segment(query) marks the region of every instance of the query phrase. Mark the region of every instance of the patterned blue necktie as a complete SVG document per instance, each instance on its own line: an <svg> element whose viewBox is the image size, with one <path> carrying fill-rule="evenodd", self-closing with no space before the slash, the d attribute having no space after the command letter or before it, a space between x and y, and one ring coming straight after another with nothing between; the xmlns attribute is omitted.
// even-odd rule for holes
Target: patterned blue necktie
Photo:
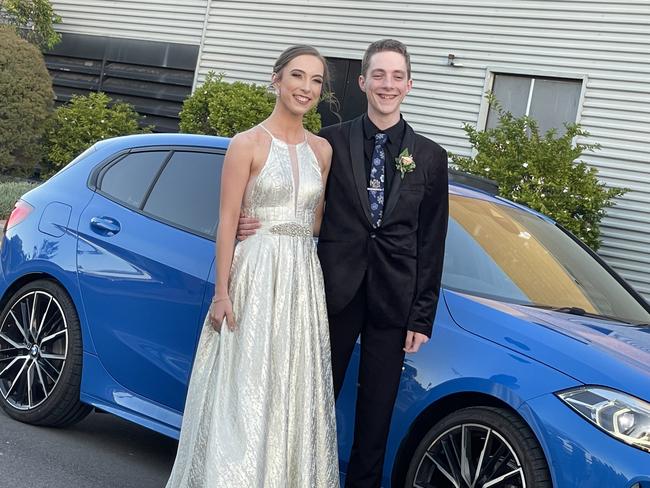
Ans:
<svg viewBox="0 0 650 488"><path fill-rule="evenodd" d="M385 145L387 141L387 134L378 132L375 136L375 144L372 157L368 193L372 223L375 228L380 225L383 213L384 201L385 162L386 158L385 151Z"/></svg>

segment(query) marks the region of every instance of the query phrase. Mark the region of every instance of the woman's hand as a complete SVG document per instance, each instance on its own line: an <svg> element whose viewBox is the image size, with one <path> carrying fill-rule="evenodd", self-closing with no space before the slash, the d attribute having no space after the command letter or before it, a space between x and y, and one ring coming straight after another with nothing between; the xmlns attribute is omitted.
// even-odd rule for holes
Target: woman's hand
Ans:
<svg viewBox="0 0 650 488"><path fill-rule="evenodd" d="M219 297L215 296L212 300L209 313L209 319L212 326L217 332L221 332L222 324L225 317L229 331L235 331L235 324L232 303L229 296Z"/></svg>

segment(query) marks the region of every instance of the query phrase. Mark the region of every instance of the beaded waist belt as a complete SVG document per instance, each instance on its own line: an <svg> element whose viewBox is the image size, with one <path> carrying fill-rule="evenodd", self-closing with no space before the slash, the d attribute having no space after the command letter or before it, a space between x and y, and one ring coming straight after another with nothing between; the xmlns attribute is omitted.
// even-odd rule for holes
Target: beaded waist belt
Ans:
<svg viewBox="0 0 650 488"><path fill-rule="evenodd" d="M269 228L270 233L278 235L288 236L295 237L313 237L313 230L311 226L290 222L289 223L285 223L274 225Z"/></svg>

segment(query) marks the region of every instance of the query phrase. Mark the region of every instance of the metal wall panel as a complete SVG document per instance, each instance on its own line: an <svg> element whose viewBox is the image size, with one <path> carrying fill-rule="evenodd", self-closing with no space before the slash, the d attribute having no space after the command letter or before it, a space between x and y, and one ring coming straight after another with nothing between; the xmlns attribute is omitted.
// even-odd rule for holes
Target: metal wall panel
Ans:
<svg viewBox="0 0 650 488"><path fill-rule="evenodd" d="M110 96L112 100L128 102L141 114L146 116L145 125L153 125L156 132L178 132L179 113L183 102L191 93L199 46L160 42L69 33L62 33L62 41L53 49L44 53L45 61L52 78L57 105L68 102L75 95L86 95L91 92L101 91Z"/></svg>
<svg viewBox="0 0 650 488"><path fill-rule="evenodd" d="M199 45L202 36L208 0L51 0L54 11L64 19L57 27L57 31L81 34L170 42Z"/></svg>
<svg viewBox="0 0 650 488"><path fill-rule="evenodd" d="M368 43L381 37L396 37L407 43L411 51L415 84L404 106L405 117L420 131L458 154L470 154L471 150L462 128L464 122L478 124L485 111L484 96L489 70L585 79L584 98L578 117L603 149L583 158L599 170L603 183L630 188L630 192L620 199L604 220L602 256L650 300L650 2L643 0L618 1L602 0L522 0L394 1L302 0L232 1L212 2L197 74L199 84L209 69L225 73L227 79L267 83L275 56L291 43L309 43L319 48L326 57L360 59ZM447 57L452 52L462 67L448 67Z"/></svg>

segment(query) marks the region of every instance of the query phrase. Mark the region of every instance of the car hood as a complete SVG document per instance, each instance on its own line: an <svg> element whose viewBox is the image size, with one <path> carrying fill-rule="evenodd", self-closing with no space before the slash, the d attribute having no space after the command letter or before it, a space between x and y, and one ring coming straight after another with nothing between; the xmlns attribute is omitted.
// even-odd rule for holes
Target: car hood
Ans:
<svg viewBox="0 0 650 488"><path fill-rule="evenodd" d="M585 384L608 386L650 401L650 326L635 326L619 322L569 314L502 302L445 290L443 294L450 313L457 324L472 333L532 358L568 375Z"/></svg>

